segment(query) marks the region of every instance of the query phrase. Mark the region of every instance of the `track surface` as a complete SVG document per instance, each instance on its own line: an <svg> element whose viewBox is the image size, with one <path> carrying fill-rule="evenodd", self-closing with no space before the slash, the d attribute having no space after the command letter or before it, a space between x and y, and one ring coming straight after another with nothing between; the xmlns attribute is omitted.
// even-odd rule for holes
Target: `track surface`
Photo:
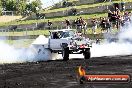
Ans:
<svg viewBox="0 0 132 88"><path fill-rule="evenodd" d="M79 84L76 79L76 75L77 67L81 65L85 67L88 74L128 74L132 75L132 56L116 56L114 57L108 57L92 58L89 60L78 59L74 60L70 60L66 62L60 61L54 61L40 62L28 63L16 64L12 64L0 65L0 88L132 88L132 84L131 82L127 84L85 84Z"/></svg>

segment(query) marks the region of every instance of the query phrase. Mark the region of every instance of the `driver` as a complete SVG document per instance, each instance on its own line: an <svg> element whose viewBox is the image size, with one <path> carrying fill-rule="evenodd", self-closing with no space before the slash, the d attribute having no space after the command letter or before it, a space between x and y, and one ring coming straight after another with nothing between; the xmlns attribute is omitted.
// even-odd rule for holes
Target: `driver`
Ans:
<svg viewBox="0 0 132 88"><path fill-rule="evenodd" d="M53 39L59 39L59 36L57 32L56 31L53 35Z"/></svg>

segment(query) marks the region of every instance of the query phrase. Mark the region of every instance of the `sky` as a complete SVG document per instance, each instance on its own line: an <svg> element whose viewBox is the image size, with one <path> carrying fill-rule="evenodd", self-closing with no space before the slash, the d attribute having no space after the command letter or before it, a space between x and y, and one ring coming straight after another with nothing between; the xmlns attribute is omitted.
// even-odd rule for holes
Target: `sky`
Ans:
<svg viewBox="0 0 132 88"><path fill-rule="evenodd" d="M43 4L43 6L41 7L45 8L49 6L55 5L54 4L59 2L63 0L41 0L41 1Z"/></svg>

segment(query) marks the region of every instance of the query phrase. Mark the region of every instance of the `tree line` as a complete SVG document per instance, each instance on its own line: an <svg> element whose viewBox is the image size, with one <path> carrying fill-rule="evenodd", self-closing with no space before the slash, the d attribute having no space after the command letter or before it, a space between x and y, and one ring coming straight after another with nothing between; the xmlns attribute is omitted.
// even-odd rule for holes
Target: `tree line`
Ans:
<svg viewBox="0 0 132 88"><path fill-rule="evenodd" d="M15 11L16 13L16 15L23 15L23 16L27 15L31 15L31 13L37 13L41 8L42 10L42 5L41 0L32 0L30 3L30 0L0 0L0 14L2 14L2 11Z"/></svg>

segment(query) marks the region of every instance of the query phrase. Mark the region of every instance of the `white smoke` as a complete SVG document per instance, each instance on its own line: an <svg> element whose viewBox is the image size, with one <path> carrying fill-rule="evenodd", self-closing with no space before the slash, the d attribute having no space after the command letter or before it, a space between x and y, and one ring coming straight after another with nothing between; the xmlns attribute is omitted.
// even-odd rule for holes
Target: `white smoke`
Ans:
<svg viewBox="0 0 132 88"><path fill-rule="evenodd" d="M43 52L42 51L39 55L38 52L34 46L30 46L29 48L16 48L13 46L7 44L3 42L0 42L0 64L5 63L19 63L28 62L32 62L44 60L48 60L51 59L50 53L49 50L44 49Z"/></svg>
<svg viewBox="0 0 132 88"><path fill-rule="evenodd" d="M123 55L128 55L132 54L132 44L128 43L104 43L106 44L96 45L97 44L93 45L93 48L92 46L91 51L92 57L97 57L108 56Z"/></svg>
<svg viewBox="0 0 132 88"><path fill-rule="evenodd" d="M123 55L131 55L132 53L132 23L130 23L124 26L124 27L120 29L120 31L117 36L118 40L117 42L108 42L106 41L101 44L93 44L93 48L92 46L91 51L92 57L97 57L108 56ZM112 38L112 35L111 36Z"/></svg>
<svg viewBox="0 0 132 88"><path fill-rule="evenodd" d="M22 48L16 48L13 43L13 45L10 45L4 42L6 39L6 37L2 37L4 38L0 39L0 64L9 63L19 63L30 62L43 61L56 59L57 54L51 54L51 51L47 49L46 49L41 45L37 44L39 45L35 45L31 44L28 48L20 47ZM40 36L33 42L36 43L46 43L48 38L45 37L41 35L42 36ZM21 41L23 40L21 40L18 42L16 43L22 43Z"/></svg>

